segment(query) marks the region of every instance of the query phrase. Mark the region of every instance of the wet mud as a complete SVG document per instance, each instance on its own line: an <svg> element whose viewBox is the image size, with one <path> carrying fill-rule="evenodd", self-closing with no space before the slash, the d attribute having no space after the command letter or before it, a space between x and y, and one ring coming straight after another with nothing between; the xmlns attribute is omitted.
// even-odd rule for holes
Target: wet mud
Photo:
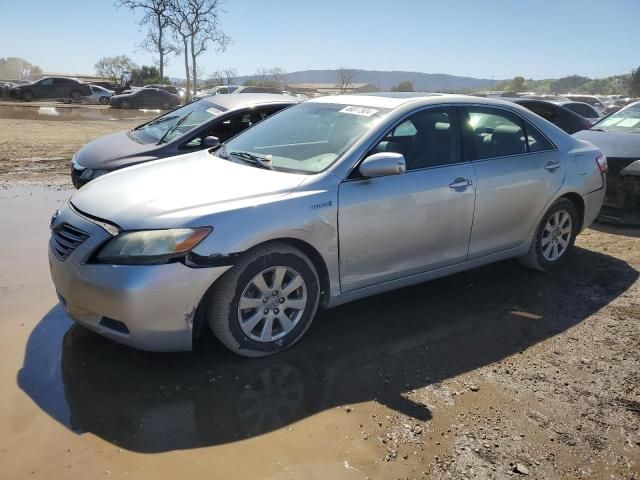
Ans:
<svg viewBox="0 0 640 480"><path fill-rule="evenodd" d="M60 188L72 188L70 176L70 164L73 154L88 142L105 135L133 128L162 113L158 110L123 110L100 106L83 106L65 105L48 102L40 104L0 104L0 185L9 186L18 184L25 185L42 185Z"/></svg>

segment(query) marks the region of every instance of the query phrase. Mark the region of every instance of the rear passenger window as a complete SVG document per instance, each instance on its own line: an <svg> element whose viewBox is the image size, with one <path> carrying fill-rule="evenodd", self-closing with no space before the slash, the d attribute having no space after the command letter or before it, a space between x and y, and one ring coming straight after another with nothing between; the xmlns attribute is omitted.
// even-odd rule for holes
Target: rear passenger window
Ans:
<svg viewBox="0 0 640 480"><path fill-rule="evenodd" d="M482 107L471 107L466 108L465 133L472 138L466 140L465 146L469 156L475 159L485 159L527 153L527 141L525 137L522 121L516 116L509 113L495 109Z"/></svg>
<svg viewBox="0 0 640 480"><path fill-rule="evenodd" d="M526 125L528 148L529 146L529 152L536 152L552 150L555 148L553 144L536 129L528 124Z"/></svg>

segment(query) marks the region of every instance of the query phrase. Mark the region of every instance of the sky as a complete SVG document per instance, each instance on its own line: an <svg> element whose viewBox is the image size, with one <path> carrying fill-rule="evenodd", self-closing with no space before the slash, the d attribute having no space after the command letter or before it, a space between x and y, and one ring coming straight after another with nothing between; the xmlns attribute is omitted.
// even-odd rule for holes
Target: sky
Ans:
<svg viewBox="0 0 640 480"><path fill-rule="evenodd" d="M342 67L377 70L403 70L502 79L519 75L536 79L578 74L594 78L626 73L640 65L640 0L621 0L606 2L599 0L324 0L320 1L288 0L226 0L221 18L222 29L233 41L223 54L207 51L199 60L205 74L232 67L242 75L255 73L257 68L280 67L289 72L310 69L333 69ZM137 24L140 15L115 7L113 0L0 0L0 57L21 57L49 72L93 74L95 64L100 57L126 54L139 64L153 65L154 55L139 48L145 29ZM165 73L170 76L185 77L182 57L171 57Z"/></svg>

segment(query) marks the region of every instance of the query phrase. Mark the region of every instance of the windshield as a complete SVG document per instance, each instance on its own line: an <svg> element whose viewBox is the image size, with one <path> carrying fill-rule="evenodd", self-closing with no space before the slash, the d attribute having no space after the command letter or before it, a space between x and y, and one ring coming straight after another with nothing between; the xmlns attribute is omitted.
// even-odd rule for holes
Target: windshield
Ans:
<svg viewBox="0 0 640 480"><path fill-rule="evenodd" d="M138 141L144 143L159 143L162 139L162 143L168 143L182 136L191 130L218 116L226 110L222 107L205 100L198 100L168 113L153 120L152 121L133 130L129 133Z"/></svg>
<svg viewBox="0 0 640 480"><path fill-rule="evenodd" d="M592 130L600 130L608 132L633 133L640 133L640 101L616 112L596 123L592 128Z"/></svg>
<svg viewBox="0 0 640 480"><path fill-rule="evenodd" d="M247 154L262 159L274 170L311 174L324 170L337 161L343 153L376 124L389 109L309 102L290 107L273 116L223 145L216 155L226 159L249 158Z"/></svg>

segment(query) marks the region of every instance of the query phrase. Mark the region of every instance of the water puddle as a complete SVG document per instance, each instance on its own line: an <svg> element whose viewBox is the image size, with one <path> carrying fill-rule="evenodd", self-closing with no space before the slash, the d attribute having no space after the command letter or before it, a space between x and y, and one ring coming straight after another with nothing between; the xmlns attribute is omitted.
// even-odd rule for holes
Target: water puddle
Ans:
<svg viewBox="0 0 640 480"><path fill-rule="evenodd" d="M0 118L9 119L36 120L81 121L119 121L124 120L152 118L159 115L163 112L158 109L129 109L125 110L108 107L98 106L81 106L57 105L32 105L18 104L14 105L0 104Z"/></svg>

